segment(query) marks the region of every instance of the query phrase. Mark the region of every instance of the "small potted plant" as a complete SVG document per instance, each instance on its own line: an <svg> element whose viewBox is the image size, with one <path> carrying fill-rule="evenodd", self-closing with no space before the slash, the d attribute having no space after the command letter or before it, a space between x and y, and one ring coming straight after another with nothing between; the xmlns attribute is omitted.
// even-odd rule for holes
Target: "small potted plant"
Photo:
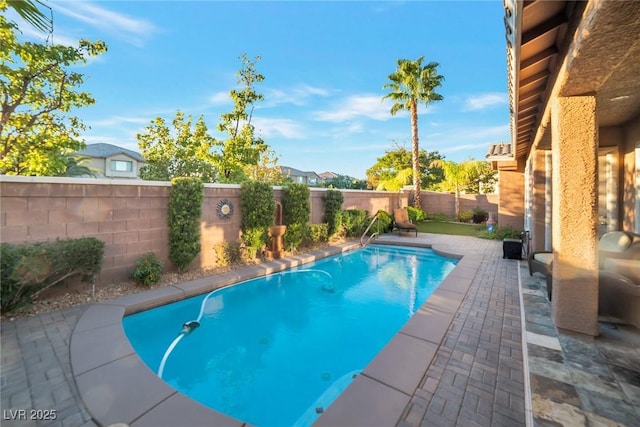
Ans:
<svg viewBox="0 0 640 427"><path fill-rule="evenodd" d="M475 207L472 212L473 212L473 216L472 219L474 224L479 224L487 220L488 215L487 211L484 210L478 207Z"/></svg>

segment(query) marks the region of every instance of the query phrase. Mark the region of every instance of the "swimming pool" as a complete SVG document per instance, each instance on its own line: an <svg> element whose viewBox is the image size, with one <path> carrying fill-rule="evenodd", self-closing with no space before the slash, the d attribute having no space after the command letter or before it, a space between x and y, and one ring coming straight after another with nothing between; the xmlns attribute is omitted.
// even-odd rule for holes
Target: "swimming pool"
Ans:
<svg viewBox="0 0 640 427"><path fill-rule="evenodd" d="M291 270L244 282L239 286L227 287L214 292L125 317L122 323L128 338L143 361L176 389L209 407L258 426L310 425L352 381L432 293L455 265L456 261L436 255L431 250L371 245L365 248L329 258ZM182 334L184 322L197 320L201 327Z"/></svg>

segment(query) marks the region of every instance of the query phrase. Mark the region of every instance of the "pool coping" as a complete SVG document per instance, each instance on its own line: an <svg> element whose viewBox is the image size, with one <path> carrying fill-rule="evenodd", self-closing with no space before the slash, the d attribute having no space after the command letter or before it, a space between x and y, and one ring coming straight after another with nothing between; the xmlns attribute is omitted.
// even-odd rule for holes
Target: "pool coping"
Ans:
<svg viewBox="0 0 640 427"><path fill-rule="evenodd" d="M182 394L161 379L142 362L127 339L122 323L124 316L210 291L239 282L252 279L348 251L361 247L355 241L301 255L288 257L205 278L155 289L91 305L81 316L72 333L70 345L70 357L73 376L85 406L95 422L102 427L122 422L132 427L145 426L180 425L184 427L208 425L245 426L249 424L209 408ZM431 362L472 282L482 259L481 255L453 253L448 247L402 240L398 241L376 241L380 244L426 247L441 255L458 259L458 263L430 297L354 380L351 384L315 422L313 426L356 425L395 425L401 417L402 413Z"/></svg>

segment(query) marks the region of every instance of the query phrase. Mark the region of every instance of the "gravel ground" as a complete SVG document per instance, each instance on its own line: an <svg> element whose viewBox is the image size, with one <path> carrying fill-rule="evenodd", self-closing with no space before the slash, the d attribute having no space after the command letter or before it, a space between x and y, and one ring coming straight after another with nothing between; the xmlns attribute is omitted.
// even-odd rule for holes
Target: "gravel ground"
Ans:
<svg viewBox="0 0 640 427"><path fill-rule="evenodd" d="M18 318L34 316L45 312L59 310L78 305L95 303L108 300L114 299L124 295L132 294L192 280L217 274L247 265L248 264L239 264L235 266L204 270L189 271L182 273L169 272L163 274L162 279L159 283L150 287L142 286L137 284L133 281L129 281L106 285L95 290L95 297L92 296L92 290L90 286L72 290L70 292L39 298L30 305L13 312L2 315L2 320L14 320Z"/></svg>
<svg viewBox="0 0 640 427"><path fill-rule="evenodd" d="M39 298L30 305L10 313L2 313L1 319L11 321L19 318L32 316L46 312L64 309L73 306L88 304L114 299L120 296L142 292L153 289L184 282L221 273L249 265L248 263L239 263L231 266L202 270L195 270L182 273L172 272L164 273L160 282L154 286L148 287L137 285L133 280L103 286L95 290L95 297L92 296L92 290L90 286L86 286L63 293ZM331 245L344 242L336 241ZM308 251L320 248L319 246Z"/></svg>

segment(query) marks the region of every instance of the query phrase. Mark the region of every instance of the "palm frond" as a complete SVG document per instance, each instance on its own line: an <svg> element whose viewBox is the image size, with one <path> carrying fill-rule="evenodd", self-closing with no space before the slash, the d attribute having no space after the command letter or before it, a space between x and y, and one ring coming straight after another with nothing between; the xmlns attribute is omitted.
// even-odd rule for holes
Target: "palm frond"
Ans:
<svg viewBox="0 0 640 427"><path fill-rule="evenodd" d="M50 9L42 0L9 0L8 5L14 9L19 16L38 30L44 33L51 33L53 30L53 21L45 15L38 7L38 5L42 6L50 10Z"/></svg>

